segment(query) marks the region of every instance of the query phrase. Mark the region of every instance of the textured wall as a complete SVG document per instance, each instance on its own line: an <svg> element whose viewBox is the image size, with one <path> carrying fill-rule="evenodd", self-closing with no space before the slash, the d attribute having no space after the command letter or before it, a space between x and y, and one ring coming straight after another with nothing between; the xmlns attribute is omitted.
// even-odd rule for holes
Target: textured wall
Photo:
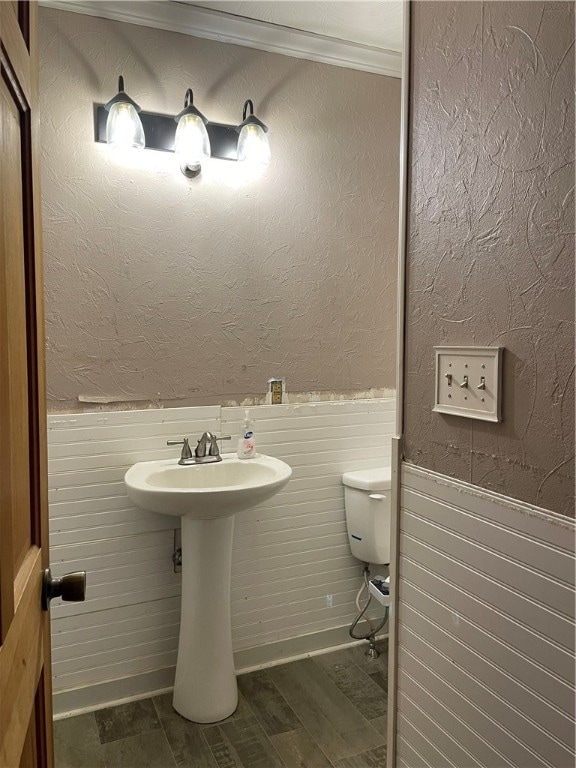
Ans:
<svg viewBox="0 0 576 768"><path fill-rule="evenodd" d="M337 391L341 393L393 386L400 80L383 77L156 30L46 9L41 10L41 87L45 263L46 267L49 402L52 410L78 408L78 396L106 397L127 402L177 404L226 403L264 392L269 375L286 375L290 391ZM196 104L214 121L239 122L244 98L253 97L258 115L268 123L274 162L263 179L242 184L238 164L213 160L200 179L188 180L176 169L174 155L148 151L134 159L114 157L105 146L93 142L92 104L110 99L122 71L130 95L149 111L177 113L187 87L194 87Z"/></svg>
<svg viewBox="0 0 576 768"><path fill-rule="evenodd" d="M537 2L418 2L412 6L411 163L410 178L405 401L406 457L408 461L558 512L574 515L574 26L573 3ZM434 344L504 345L503 424L491 424L432 413L434 390Z"/></svg>

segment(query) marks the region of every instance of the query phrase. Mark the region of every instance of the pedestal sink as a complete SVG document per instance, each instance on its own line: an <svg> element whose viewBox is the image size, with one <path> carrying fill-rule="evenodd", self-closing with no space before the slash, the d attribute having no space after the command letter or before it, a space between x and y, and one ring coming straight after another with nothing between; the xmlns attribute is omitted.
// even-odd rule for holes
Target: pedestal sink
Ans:
<svg viewBox="0 0 576 768"><path fill-rule="evenodd" d="M238 697L232 650L230 613L230 578L234 515L270 498L287 483L292 473L291 467L281 461L262 454L248 460L239 460L234 454L223 454L221 462L180 467L175 459L136 463L127 471L125 481L128 495L141 509L181 517L182 539L182 582L181 623L173 704L174 708L187 719L200 723L216 722L229 716L237 707Z"/></svg>

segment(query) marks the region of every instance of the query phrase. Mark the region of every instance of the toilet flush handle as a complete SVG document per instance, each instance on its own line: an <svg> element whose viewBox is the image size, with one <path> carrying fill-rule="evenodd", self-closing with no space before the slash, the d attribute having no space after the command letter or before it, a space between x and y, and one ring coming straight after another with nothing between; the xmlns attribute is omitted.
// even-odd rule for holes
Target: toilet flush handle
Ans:
<svg viewBox="0 0 576 768"><path fill-rule="evenodd" d="M382 501L386 499L386 496L381 494L375 493L369 494L369 498L375 500Z"/></svg>

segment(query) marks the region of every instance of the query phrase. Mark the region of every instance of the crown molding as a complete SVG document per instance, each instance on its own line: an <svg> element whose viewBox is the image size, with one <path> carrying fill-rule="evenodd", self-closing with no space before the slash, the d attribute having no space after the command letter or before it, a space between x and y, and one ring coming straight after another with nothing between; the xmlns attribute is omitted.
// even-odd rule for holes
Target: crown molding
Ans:
<svg viewBox="0 0 576 768"><path fill-rule="evenodd" d="M313 33L184 3L158 0L136 0L132 2L119 2L115 0L40 0L40 5L64 11L78 13L205 38L298 58L399 78L402 70L402 53Z"/></svg>

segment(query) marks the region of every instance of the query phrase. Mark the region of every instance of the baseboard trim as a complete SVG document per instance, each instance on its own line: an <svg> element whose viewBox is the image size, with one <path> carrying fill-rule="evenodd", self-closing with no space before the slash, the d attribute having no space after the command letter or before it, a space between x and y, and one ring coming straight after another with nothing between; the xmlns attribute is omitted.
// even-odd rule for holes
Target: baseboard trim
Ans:
<svg viewBox="0 0 576 768"><path fill-rule="evenodd" d="M63 691L54 691L53 696L53 712L54 720L58 720L111 706L144 698L171 690L174 684L175 667L168 667L140 673L129 677L118 678Z"/></svg>
<svg viewBox="0 0 576 768"><path fill-rule="evenodd" d="M275 666L282 664L355 646L367 642L363 640L351 640L348 625L328 630L251 648L240 651L235 654L236 671L238 675L246 674L250 672ZM386 631L379 634L377 639L383 639L388 637L386 624Z"/></svg>
<svg viewBox="0 0 576 768"><path fill-rule="evenodd" d="M114 679L74 689L53 692L54 721L108 707L130 702L171 691L174 683L175 667L168 667L138 674L133 676ZM238 676L257 670L362 644L363 640L351 640L348 631L348 625L284 640L268 644L240 650L235 653L235 664ZM379 640L387 637L387 631L378 635Z"/></svg>

